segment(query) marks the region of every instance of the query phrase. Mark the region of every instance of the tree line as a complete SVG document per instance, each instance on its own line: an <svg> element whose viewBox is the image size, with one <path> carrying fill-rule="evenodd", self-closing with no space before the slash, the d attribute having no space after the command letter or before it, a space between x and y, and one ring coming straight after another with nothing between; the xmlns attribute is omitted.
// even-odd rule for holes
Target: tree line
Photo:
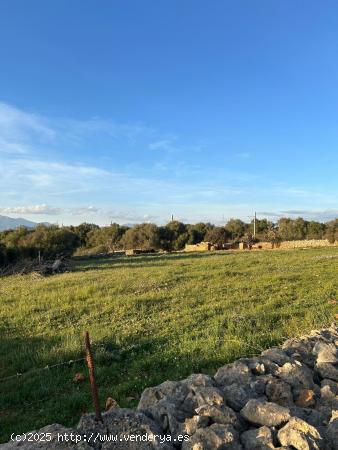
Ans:
<svg viewBox="0 0 338 450"><path fill-rule="evenodd" d="M33 229L22 227L16 229L0 232L0 265L8 264L22 258L54 258L61 255L68 256L78 254L110 252L135 248L145 250L152 250L175 251L183 249L186 244L196 244L202 241L207 241L220 246L226 243L233 243L252 238L254 227L253 221L250 223L246 223L239 219L231 219L223 226L216 226L210 223L185 224L178 221L172 221L162 227L148 222L130 227L113 223L108 226L100 227L94 224L84 223L77 226L60 227L56 225L39 225ZM286 240L319 239L327 239L331 242L338 241L338 219L325 223L314 221L309 221L302 219L280 218L276 224L265 219L256 220L256 233L255 240L276 242Z"/></svg>

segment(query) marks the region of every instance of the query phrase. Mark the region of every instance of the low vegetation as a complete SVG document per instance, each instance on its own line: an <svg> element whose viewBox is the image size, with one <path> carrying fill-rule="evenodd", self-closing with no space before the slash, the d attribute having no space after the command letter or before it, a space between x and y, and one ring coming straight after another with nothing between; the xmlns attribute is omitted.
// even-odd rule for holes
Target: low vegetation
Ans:
<svg viewBox="0 0 338 450"><path fill-rule="evenodd" d="M254 354L285 339L328 324L333 321L338 312L337 293L338 247L319 249L224 253L167 254L147 256L107 258L78 261L74 272L41 278L30 275L5 277L0 279L0 441L7 441L12 432L19 433L55 422L74 425L83 412L92 410L87 375L83 361L52 368L54 364L83 357L82 331L89 330L93 341L101 403L109 396L115 398L121 406L132 407L136 405L140 394L147 386L158 384L167 379L179 379L193 372L214 373L217 367L245 355ZM84 374L87 380L74 382L76 373ZM18 373L24 374L18 377L2 379ZM36 370L47 366L51 369Z"/></svg>

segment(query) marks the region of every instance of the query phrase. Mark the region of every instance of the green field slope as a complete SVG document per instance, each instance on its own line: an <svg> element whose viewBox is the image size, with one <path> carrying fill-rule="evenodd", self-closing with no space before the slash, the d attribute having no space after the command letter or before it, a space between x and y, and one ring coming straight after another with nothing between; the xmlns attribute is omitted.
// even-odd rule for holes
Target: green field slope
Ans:
<svg viewBox="0 0 338 450"><path fill-rule="evenodd" d="M264 348L279 343L289 336L295 336L314 328L329 324L337 314L338 248L304 250L161 255L81 261L74 272L43 278L30 275L0 278L0 379L20 372L22 376L0 381L0 442L8 440L11 432L17 433L40 427L48 423L57 422L69 425L75 424L83 412L92 410L88 382L74 383L74 375L78 372L87 373L83 362L37 371L35 369L82 357L83 331L88 329L93 339L101 403L110 395L123 407L134 407L143 388L170 379L179 379L193 372L214 373L216 368L239 357L258 353Z"/></svg>

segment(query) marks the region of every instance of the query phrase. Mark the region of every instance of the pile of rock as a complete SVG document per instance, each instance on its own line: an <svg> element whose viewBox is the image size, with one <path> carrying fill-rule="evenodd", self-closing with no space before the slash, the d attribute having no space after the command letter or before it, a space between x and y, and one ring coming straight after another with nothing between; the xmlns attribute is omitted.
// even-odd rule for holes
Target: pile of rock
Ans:
<svg viewBox="0 0 338 450"><path fill-rule="evenodd" d="M43 260L39 261L38 259L22 259L16 262L2 268L0 268L0 276L18 275L33 274L37 276L43 276L54 275L60 273L70 272L73 268L74 265L72 260L61 257L54 260Z"/></svg>
<svg viewBox="0 0 338 450"><path fill-rule="evenodd" d="M269 348L259 356L241 359L221 367L213 377L201 374L192 375L183 381L167 381L158 386L146 389L143 393L136 411L118 408L104 414L104 423L99 425L91 414L82 416L77 429L72 432L87 437L77 444L61 443L56 439L56 433L72 431L56 425L44 427L51 432L54 440L45 446L35 443L8 443L0 447L5 450L21 447L25 449L46 448L64 449L68 448L85 449L151 449L172 450L176 448L184 450L243 450L292 449L303 450L318 449L331 450L338 449L338 327L333 325L327 329L312 332L307 336L286 341L282 347ZM132 442L128 441L110 442L104 440L103 436L112 435L122 436L132 434L154 436L153 442ZM95 442L92 437L97 435L102 438ZM161 434L162 439L154 437ZM163 436L169 437L165 442Z"/></svg>

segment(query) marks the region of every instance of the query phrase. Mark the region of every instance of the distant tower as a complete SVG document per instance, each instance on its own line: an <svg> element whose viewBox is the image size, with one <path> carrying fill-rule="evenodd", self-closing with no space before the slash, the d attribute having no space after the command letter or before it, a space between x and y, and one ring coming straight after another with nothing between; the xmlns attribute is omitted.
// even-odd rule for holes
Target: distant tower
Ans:
<svg viewBox="0 0 338 450"><path fill-rule="evenodd" d="M171 218L172 223L174 220L174 215L172 213Z"/></svg>

